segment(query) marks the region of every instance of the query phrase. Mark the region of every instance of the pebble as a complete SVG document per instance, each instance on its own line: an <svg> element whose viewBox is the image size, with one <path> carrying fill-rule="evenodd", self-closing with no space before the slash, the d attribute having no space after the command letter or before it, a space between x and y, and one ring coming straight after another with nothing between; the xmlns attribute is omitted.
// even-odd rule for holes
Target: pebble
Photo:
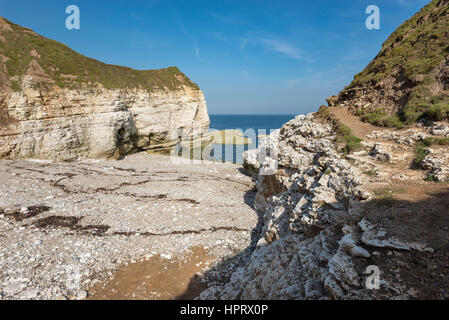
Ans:
<svg viewBox="0 0 449 320"><path fill-rule="evenodd" d="M32 288L26 290L21 293L21 298L28 300L36 298L40 293L38 289Z"/></svg>
<svg viewBox="0 0 449 320"><path fill-rule="evenodd" d="M21 291L25 288L27 287L27 285L26 283L18 282L12 282L4 286L3 291L8 294L15 294Z"/></svg>
<svg viewBox="0 0 449 320"><path fill-rule="evenodd" d="M77 300L82 300L87 298L88 296L88 292L84 290L83 290L79 292L78 293L76 297Z"/></svg>

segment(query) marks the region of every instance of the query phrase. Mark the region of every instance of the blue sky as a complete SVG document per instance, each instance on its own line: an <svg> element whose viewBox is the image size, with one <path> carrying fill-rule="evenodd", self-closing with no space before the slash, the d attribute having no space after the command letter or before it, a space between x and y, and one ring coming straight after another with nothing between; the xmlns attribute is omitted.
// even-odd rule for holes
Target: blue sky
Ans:
<svg viewBox="0 0 449 320"><path fill-rule="evenodd" d="M135 1L47 0L39 1L19 0L9 1L1 0L0 5L0 15L18 24L29 27L41 34L64 43L80 53L107 63L129 66L138 69L152 69L173 66L177 66L202 88L205 94L210 114L296 114L314 111L325 102L325 98L338 92L375 57L388 35L429 1L425 0L321 0L309 1L203 0L183 1L157 0ZM81 30L69 30L65 29L65 8L72 4L79 6L81 14ZM369 30L365 28L366 8L370 4L378 5L381 13L381 30Z"/></svg>

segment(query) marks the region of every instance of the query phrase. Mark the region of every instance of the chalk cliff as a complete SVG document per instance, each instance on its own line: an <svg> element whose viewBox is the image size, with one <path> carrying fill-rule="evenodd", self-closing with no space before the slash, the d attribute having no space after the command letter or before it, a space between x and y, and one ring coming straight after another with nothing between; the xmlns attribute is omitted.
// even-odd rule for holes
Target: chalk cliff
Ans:
<svg viewBox="0 0 449 320"><path fill-rule="evenodd" d="M175 67L158 70L139 71L128 68L104 64L76 53L61 43L45 38L27 29L0 18L0 158L38 158L70 161L80 158L93 158L97 157L116 158L136 151L166 149L183 140L198 139L208 130L209 120L205 98L200 88Z"/></svg>

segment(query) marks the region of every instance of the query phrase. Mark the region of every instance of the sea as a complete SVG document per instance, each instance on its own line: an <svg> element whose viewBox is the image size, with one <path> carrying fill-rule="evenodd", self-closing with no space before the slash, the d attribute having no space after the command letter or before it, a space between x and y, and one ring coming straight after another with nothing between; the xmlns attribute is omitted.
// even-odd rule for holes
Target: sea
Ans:
<svg viewBox="0 0 449 320"><path fill-rule="evenodd" d="M275 130L279 129L286 123L295 118L296 115L210 115L210 131L215 130L238 130L242 132L244 136L251 139L252 144L240 145L231 145L213 144L213 148L210 151L210 157L216 161L238 163L243 163L242 153L247 150L255 149L258 147L264 136Z"/></svg>

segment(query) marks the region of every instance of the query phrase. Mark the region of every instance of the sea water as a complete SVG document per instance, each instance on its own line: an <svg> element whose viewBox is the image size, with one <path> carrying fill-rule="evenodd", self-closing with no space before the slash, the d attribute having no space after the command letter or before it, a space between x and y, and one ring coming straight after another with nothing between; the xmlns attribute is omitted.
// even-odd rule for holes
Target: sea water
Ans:
<svg viewBox="0 0 449 320"><path fill-rule="evenodd" d="M247 150L255 149L258 147L264 136L275 130L280 129L284 124L293 119L296 115L210 115L210 131L217 130L239 130L243 132L244 136L251 139L252 143L244 145L235 145L213 144L210 153L210 157L218 161L238 163L242 163L242 153Z"/></svg>

